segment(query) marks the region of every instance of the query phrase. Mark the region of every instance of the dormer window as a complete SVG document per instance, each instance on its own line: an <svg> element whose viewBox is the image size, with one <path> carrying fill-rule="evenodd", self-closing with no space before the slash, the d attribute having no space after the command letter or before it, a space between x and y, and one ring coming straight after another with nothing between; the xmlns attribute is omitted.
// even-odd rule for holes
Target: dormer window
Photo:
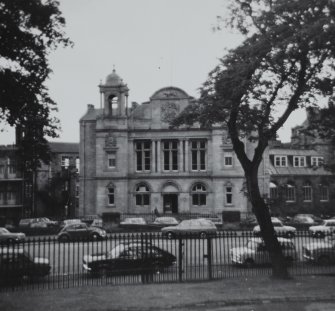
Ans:
<svg viewBox="0 0 335 311"><path fill-rule="evenodd" d="M296 167L305 167L306 165L306 157L304 156L294 156L293 159L293 166Z"/></svg>
<svg viewBox="0 0 335 311"><path fill-rule="evenodd" d="M275 160L274 163L276 167L286 167L287 165L287 156L275 156Z"/></svg>
<svg viewBox="0 0 335 311"><path fill-rule="evenodd" d="M324 159L323 157L311 157L311 166L315 167L319 167L323 165Z"/></svg>

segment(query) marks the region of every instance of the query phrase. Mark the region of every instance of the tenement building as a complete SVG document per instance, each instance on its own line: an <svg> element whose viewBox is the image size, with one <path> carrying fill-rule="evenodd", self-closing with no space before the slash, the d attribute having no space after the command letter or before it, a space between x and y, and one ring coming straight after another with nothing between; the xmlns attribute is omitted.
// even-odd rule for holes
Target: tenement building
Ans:
<svg viewBox="0 0 335 311"><path fill-rule="evenodd" d="M247 197L243 194L244 176L241 166L234 153L225 129L219 128L208 130L202 129L198 126L169 129L169 122L190 103L195 100L184 91L176 87L165 87L155 92L148 101L140 105L134 104L129 109L128 102L129 89L114 70L99 87L101 96L100 108L89 105L86 113L80 120L80 216L97 214L102 216L117 212L122 213L220 213L224 211L243 213L247 211Z"/></svg>

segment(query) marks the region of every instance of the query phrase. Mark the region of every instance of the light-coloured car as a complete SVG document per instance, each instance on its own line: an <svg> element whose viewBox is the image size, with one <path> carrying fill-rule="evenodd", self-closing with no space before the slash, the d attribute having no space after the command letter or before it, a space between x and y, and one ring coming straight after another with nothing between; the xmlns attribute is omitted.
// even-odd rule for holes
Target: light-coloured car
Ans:
<svg viewBox="0 0 335 311"><path fill-rule="evenodd" d="M9 231L5 228L4 227L0 227L0 242L9 243L21 242L25 240L25 234L23 233L13 233Z"/></svg>
<svg viewBox="0 0 335 311"><path fill-rule="evenodd" d="M230 256L232 263L240 265L251 266L257 264L266 264L271 263L270 256L265 246L264 241L260 238L250 238L245 245L246 246L234 248L230 250ZM278 241L282 248L283 255L289 263L295 261L297 258L297 254L294 243L289 239L279 237Z"/></svg>
<svg viewBox="0 0 335 311"><path fill-rule="evenodd" d="M318 238L322 238L335 232L335 219L327 219L329 220L324 220L320 225L316 226L311 226L309 229L309 233L313 236Z"/></svg>
<svg viewBox="0 0 335 311"><path fill-rule="evenodd" d="M125 218L124 221L120 222L120 225L146 225L146 222L144 218L140 217L135 217L133 218Z"/></svg>
<svg viewBox="0 0 335 311"><path fill-rule="evenodd" d="M275 232L277 236L283 236L289 238L291 238L295 236L297 230L293 227L284 225L278 218L274 217L272 217L271 220L274 227ZM260 234L260 226L258 225L254 227L253 231L254 235L259 236Z"/></svg>
<svg viewBox="0 0 335 311"><path fill-rule="evenodd" d="M313 242L308 244L303 245L303 256L305 260L323 265L327 265L333 263L335 263L335 237L334 235L332 236L328 236L322 241Z"/></svg>
<svg viewBox="0 0 335 311"><path fill-rule="evenodd" d="M179 223L177 219L173 217L163 216L161 217L157 217L153 223L153 224L158 225L178 225Z"/></svg>
<svg viewBox="0 0 335 311"><path fill-rule="evenodd" d="M170 226L162 228L161 230L164 236L166 236L169 240L177 236L188 236L192 237L197 236L201 238L205 238L208 236L212 236L216 234L217 228L213 222L207 219L201 218L203 219L197 219L185 220L175 226Z"/></svg>

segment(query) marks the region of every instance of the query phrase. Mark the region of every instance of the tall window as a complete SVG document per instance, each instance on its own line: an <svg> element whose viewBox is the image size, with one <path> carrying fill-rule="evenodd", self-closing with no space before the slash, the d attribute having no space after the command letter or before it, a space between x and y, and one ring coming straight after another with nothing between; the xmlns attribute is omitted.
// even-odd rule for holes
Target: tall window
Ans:
<svg viewBox="0 0 335 311"><path fill-rule="evenodd" d="M197 183L199 184L195 184L192 189L192 205L195 206L206 206L206 202L207 192L206 188L203 184Z"/></svg>
<svg viewBox="0 0 335 311"><path fill-rule="evenodd" d="M323 165L324 158L322 157L311 157L311 165L314 166L318 167Z"/></svg>
<svg viewBox="0 0 335 311"><path fill-rule="evenodd" d="M78 173L80 173L80 158L78 157L77 156L75 162L76 168Z"/></svg>
<svg viewBox="0 0 335 311"><path fill-rule="evenodd" d="M326 185L321 185L320 188L320 201L327 202L329 201L329 187Z"/></svg>
<svg viewBox="0 0 335 311"><path fill-rule="evenodd" d="M137 186L135 192L136 190L136 206L149 206L150 204L150 192L148 186L144 184L141 184Z"/></svg>
<svg viewBox="0 0 335 311"><path fill-rule="evenodd" d="M275 156L275 166L278 167L286 167L287 165L287 156Z"/></svg>
<svg viewBox="0 0 335 311"><path fill-rule="evenodd" d="M198 141L192 141L191 144L192 165L192 170L195 171L205 171L206 169L206 142L205 140L202 140Z"/></svg>
<svg viewBox="0 0 335 311"><path fill-rule="evenodd" d="M311 202L312 200L312 188L310 183L305 183L303 187L303 201L306 202Z"/></svg>
<svg viewBox="0 0 335 311"><path fill-rule="evenodd" d="M270 187L270 199L277 199L278 197L278 187L274 182L270 182L269 189Z"/></svg>
<svg viewBox="0 0 335 311"><path fill-rule="evenodd" d="M116 166L116 153L114 152L110 153L108 153L108 168L115 168Z"/></svg>
<svg viewBox="0 0 335 311"><path fill-rule="evenodd" d="M150 171L151 159L151 142L149 141L143 141L141 142L137 142L135 143L136 155L136 171Z"/></svg>
<svg viewBox="0 0 335 311"><path fill-rule="evenodd" d="M287 184L286 187L286 202L295 202L296 198L295 186L292 184Z"/></svg>
<svg viewBox="0 0 335 311"><path fill-rule="evenodd" d="M165 172L166 171L174 171L178 170L178 142L176 141L164 141L163 144L164 167Z"/></svg>
<svg viewBox="0 0 335 311"><path fill-rule="evenodd" d="M69 167L70 159L68 156L62 156L61 159L61 166L67 169Z"/></svg>
<svg viewBox="0 0 335 311"><path fill-rule="evenodd" d="M225 189L226 205L232 205L233 203L233 187L231 186L226 186Z"/></svg>
<svg viewBox="0 0 335 311"><path fill-rule="evenodd" d="M233 157L232 152L224 152L224 166L228 167L232 167L233 165Z"/></svg>
<svg viewBox="0 0 335 311"><path fill-rule="evenodd" d="M8 173L11 174L15 174L16 172L16 164L15 160L11 159L8 158Z"/></svg>
<svg viewBox="0 0 335 311"><path fill-rule="evenodd" d="M294 156L293 159L293 163L294 167L305 167L306 165L306 157L304 156Z"/></svg>
<svg viewBox="0 0 335 311"><path fill-rule="evenodd" d="M111 205L115 205L115 187L113 185L109 185L107 189L108 203L108 205L113 206Z"/></svg>

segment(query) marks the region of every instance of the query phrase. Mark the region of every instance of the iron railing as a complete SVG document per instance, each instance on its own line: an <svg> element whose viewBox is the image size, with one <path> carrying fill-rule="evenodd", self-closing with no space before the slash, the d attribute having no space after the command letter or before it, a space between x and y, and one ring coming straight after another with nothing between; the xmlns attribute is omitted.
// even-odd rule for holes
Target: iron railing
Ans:
<svg viewBox="0 0 335 311"><path fill-rule="evenodd" d="M271 265L263 262L269 261L267 252L261 249L252 253L251 249L241 248L254 239L252 232L248 231L221 231L212 236L208 236L201 238L196 234L177 237L169 240L159 232L155 233L121 233L108 235L106 239L100 240L93 240L79 239L75 241L61 242L57 240L57 236L41 237L26 237L25 241L13 244L5 243L0 244L0 291L24 289L48 289L74 287L85 285L122 284L177 282L199 281L217 279L254 277L271 274ZM291 275L322 274L335 273L335 250L333 242L328 240L313 238L306 232L298 231L296 236L290 240L295 247L286 253L289 260L288 268ZM98 271L88 271L84 269L83 264L93 262L92 258L103 260L105 265ZM174 256L168 264L161 264L158 248ZM127 249L122 246L137 245L137 253L120 254ZM314 255L315 262L308 262L304 256ZM119 260L119 266L109 266L113 260ZM315 254L311 254L305 249L308 244ZM241 264L236 264L231 260L240 261ZM236 249L232 259L232 249ZM119 245L118 253L114 248ZM45 269L50 266L49 274ZM95 253L93 257L84 257ZM328 257L328 261L322 254Z"/></svg>

